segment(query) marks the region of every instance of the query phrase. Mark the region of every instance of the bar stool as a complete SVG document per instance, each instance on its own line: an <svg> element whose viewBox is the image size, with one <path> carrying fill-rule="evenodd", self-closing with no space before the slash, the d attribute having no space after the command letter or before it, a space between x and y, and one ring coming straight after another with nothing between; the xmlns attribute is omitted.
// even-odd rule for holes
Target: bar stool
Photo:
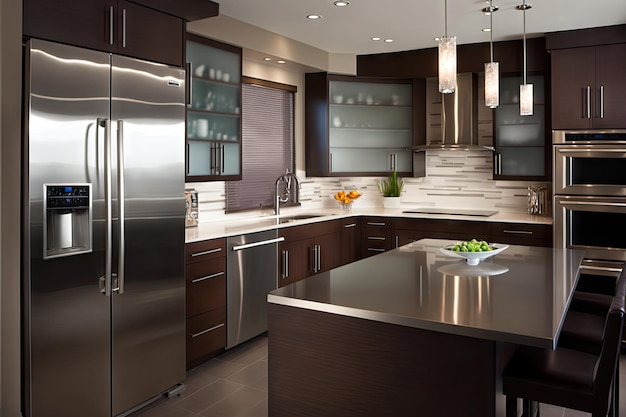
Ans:
<svg viewBox="0 0 626 417"><path fill-rule="evenodd" d="M559 346L579 350L598 355L601 349L604 333L604 329L608 312L614 297L619 293L624 292L623 288L626 284L626 270L623 270L617 279L613 297L605 294L593 293L578 291L575 292L559 336Z"/></svg>
<svg viewBox="0 0 626 417"><path fill-rule="evenodd" d="M601 347L598 355L584 351L559 346L554 350L521 346L503 371L503 392L506 396L506 417L517 417L517 398L523 398L524 416L529 416L533 402L550 404L591 413L593 417L606 417L609 412L614 417L618 410L618 395L615 378L619 355L624 319L624 297L626 293L626 280L622 280L612 300L603 330Z"/></svg>

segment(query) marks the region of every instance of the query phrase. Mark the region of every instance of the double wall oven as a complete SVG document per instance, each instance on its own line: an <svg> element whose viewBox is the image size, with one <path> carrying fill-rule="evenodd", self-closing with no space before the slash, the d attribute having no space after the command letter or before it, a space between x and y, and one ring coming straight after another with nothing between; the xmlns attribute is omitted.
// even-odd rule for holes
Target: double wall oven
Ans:
<svg viewBox="0 0 626 417"><path fill-rule="evenodd" d="M621 268L626 260L626 129L624 130L584 131L553 131L553 140L554 236L555 247L579 248L585 250L585 270L599 270Z"/></svg>

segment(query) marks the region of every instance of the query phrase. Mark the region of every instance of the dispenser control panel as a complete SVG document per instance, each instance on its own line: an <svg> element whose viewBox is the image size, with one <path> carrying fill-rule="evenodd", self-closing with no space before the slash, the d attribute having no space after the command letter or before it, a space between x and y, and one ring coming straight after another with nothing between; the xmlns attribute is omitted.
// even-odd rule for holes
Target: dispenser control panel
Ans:
<svg viewBox="0 0 626 417"><path fill-rule="evenodd" d="M47 205L48 209L79 208L88 208L90 198L89 186L83 185L78 186L60 185L48 186L46 191Z"/></svg>
<svg viewBox="0 0 626 417"><path fill-rule="evenodd" d="M92 251L92 207L91 184L44 184L44 259L75 255Z"/></svg>

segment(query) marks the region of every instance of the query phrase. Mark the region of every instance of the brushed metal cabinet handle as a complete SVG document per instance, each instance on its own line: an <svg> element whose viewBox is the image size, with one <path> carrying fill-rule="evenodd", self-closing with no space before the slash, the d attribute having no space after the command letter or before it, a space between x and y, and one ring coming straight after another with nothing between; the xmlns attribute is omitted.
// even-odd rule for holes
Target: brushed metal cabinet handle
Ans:
<svg viewBox="0 0 626 417"><path fill-rule="evenodd" d="M600 118L604 119L604 87L602 84L600 87Z"/></svg>
<svg viewBox="0 0 626 417"><path fill-rule="evenodd" d="M382 222L368 222L365 224L369 225L374 226L386 226L386 223Z"/></svg>
<svg viewBox="0 0 626 417"><path fill-rule="evenodd" d="M122 11L122 47L125 48L126 46L126 20L127 22L126 15L126 10L125 7Z"/></svg>
<svg viewBox="0 0 626 417"><path fill-rule="evenodd" d="M211 254L218 252L222 250L222 248L214 248L216 249L212 249L205 251L193 253L191 255L192 259L194 257L206 255Z"/></svg>
<svg viewBox="0 0 626 417"><path fill-rule="evenodd" d="M109 37L109 44L112 45L114 44L114 6L110 6L109 11L109 32L110 30Z"/></svg>
<svg viewBox="0 0 626 417"><path fill-rule="evenodd" d="M194 279L191 281L193 284L197 283L210 279L220 276L224 275L226 273L223 271L216 273L206 276Z"/></svg>
<svg viewBox="0 0 626 417"><path fill-rule="evenodd" d="M355 223L350 224L344 225L344 228L349 228L356 227L357 224Z"/></svg>
<svg viewBox="0 0 626 417"><path fill-rule="evenodd" d="M587 97L587 119L591 119L591 87L589 86L587 86L587 91L586 89Z"/></svg>
<svg viewBox="0 0 626 417"><path fill-rule="evenodd" d="M282 253L282 273L281 275L283 279L287 279L289 276L289 251L287 250L283 250Z"/></svg>
<svg viewBox="0 0 626 417"><path fill-rule="evenodd" d="M505 229L504 228L503 233L515 234L519 234L532 235L533 233L532 231L516 230L509 230Z"/></svg>
<svg viewBox="0 0 626 417"><path fill-rule="evenodd" d="M191 337L194 338L210 332L219 328L223 327L226 324L222 323L201 331L197 333L192 334Z"/></svg>

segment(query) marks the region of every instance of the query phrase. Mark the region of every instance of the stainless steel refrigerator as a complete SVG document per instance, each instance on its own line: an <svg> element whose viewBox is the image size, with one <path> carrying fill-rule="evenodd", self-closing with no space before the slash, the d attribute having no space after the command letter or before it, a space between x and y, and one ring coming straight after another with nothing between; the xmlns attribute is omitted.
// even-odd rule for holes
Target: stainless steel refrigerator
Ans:
<svg viewBox="0 0 626 417"><path fill-rule="evenodd" d="M182 69L44 41L31 40L25 44L23 220L23 335L24 415L28 417L103 417L123 415L143 404L180 389L185 378L184 177L184 141L185 77Z"/></svg>

